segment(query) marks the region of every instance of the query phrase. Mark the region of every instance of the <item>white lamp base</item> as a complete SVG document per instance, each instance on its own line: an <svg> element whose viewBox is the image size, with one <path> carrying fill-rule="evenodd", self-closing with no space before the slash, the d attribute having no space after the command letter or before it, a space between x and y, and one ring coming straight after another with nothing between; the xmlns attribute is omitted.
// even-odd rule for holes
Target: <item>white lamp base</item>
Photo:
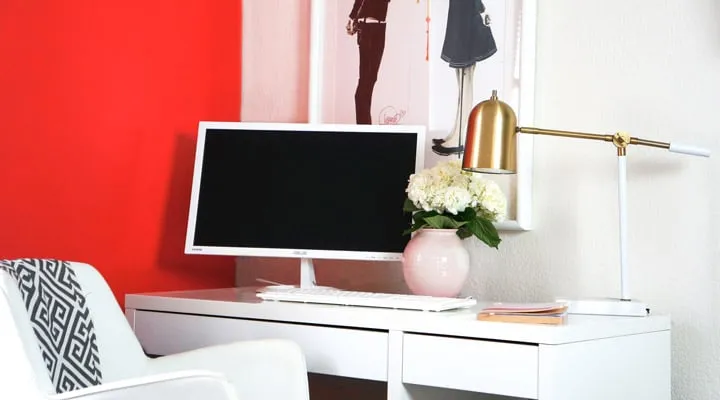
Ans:
<svg viewBox="0 0 720 400"><path fill-rule="evenodd" d="M558 299L555 301L567 303L568 307L568 314L601 315L620 316L643 317L647 316L651 313L649 307L646 303L634 300L624 300L613 298L599 298L595 299Z"/></svg>

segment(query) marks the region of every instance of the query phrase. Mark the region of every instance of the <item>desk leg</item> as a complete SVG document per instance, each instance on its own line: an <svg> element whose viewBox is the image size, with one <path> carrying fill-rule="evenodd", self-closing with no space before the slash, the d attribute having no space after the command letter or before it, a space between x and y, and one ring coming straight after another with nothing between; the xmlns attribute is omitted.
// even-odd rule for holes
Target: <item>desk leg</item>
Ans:
<svg viewBox="0 0 720 400"><path fill-rule="evenodd" d="M388 351L387 388L387 400L411 400L412 398L409 392L403 383L402 377L403 359L403 337L404 333L401 331L389 331Z"/></svg>

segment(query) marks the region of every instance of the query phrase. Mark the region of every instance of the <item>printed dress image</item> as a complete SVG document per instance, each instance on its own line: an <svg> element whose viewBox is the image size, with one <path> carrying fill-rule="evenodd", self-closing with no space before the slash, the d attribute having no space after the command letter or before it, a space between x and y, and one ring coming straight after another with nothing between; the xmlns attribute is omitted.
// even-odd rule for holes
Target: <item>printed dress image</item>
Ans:
<svg viewBox="0 0 720 400"><path fill-rule="evenodd" d="M452 130L445 138L434 138L432 149L438 154L446 155L459 153L463 152L463 140L469 113L473 106L473 82L476 64L496 54L497 46L490 25L490 16L486 14L486 8L481 0L448 0L448 12L443 45L440 57L454 70L457 81L457 91L456 114Z"/></svg>
<svg viewBox="0 0 720 400"><path fill-rule="evenodd" d="M458 157L462 152L468 117L473 106L489 97L493 90L506 102L518 111L519 97L520 30L523 0L338 0L325 2L322 93L322 123L386 124L419 124L428 127L426 161L431 163L451 155Z"/></svg>

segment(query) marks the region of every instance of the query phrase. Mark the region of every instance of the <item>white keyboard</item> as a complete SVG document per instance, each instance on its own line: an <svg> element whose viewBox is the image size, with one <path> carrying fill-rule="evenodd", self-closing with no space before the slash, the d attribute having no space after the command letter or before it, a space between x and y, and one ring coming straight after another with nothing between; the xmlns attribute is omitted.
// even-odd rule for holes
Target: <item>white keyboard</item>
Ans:
<svg viewBox="0 0 720 400"><path fill-rule="evenodd" d="M473 306L477 301L472 298L457 298L422 296L416 295L347 291L330 288L300 288L289 286L270 286L257 293L257 296L265 300L312 303L383 308L431 311L442 311Z"/></svg>

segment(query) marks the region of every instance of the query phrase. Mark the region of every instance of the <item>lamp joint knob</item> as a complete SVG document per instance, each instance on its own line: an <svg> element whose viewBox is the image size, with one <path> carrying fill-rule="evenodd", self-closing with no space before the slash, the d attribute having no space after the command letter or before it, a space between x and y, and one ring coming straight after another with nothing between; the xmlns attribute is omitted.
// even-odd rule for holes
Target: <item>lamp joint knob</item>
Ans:
<svg viewBox="0 0 720 400"><path fill-rule="evenodd" d="M618 132L613 135L612 143L618 148L625 148L630 144L631 140L631 138L629 134L625 132Z"/></svg>

